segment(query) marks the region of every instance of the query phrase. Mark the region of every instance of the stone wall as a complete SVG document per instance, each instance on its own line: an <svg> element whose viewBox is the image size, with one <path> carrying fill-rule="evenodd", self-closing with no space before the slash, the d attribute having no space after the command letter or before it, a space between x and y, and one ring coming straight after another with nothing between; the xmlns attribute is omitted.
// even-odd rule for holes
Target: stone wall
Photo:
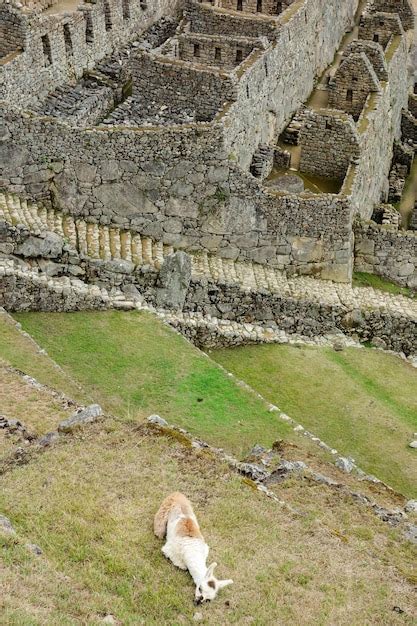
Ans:
<svg viewBox="0 0 417 626"><path fill-rule="evenodd" d="M25 37L24 26L23 21L17 10L11 5L5 4L0 5L0 58L5 56L18 50L23 50Z"/></svg>
<svg viewBox="0 0 417 626"><path fill-rule="evenodd" d="M229 14L214 7L199 3L192 0L187 0L184 15L186 19L190 24L191 32L199 32L209 34L250 37L257 37L264 36L272 40L277 33L278 25L275 20L259 15L255 16L248 14L243 14L238 16Z"/></svg>
<svg viewBox="0 0 417 626"><path fill-rule="evenodd" d="M408 287L417 291L417 233L413 231L399 231L387 226L379 225L373 222L357 222L355 226L355 269L358 271L372 273L386 278L401 285Z"/></svg>
<svg viewBox="0 0 417 626"><path fill-rule="evenodd" d="M25 33L24 52L0 66L0 79L2 83L2 97L10 103L20 106L36 105L58 86L82 76L84 71L93 68L98 61L148 28L163 16L178 16L178 12L182 5L182 0L149 0L145 3L130 3L129 17L125 16L122 9L122 3L117 0L98 0L97 3L80 4L78 11L60 14L30 13L20 14Z"/></svg>
<svg viewBox="0 0 417 626"><path fill-rule="evenodd" d="M224 117L225 122L228 126L226 140L229 146L229 152L233 154L242 168L249 171L254 152L260 144L273 144L300 106L309 96L313 88L315 80L333 59L344 33L351 27L358 4L358 0L346 0L342 3L332 0L305 0L296 4L287 12L292 14L287 18L285 11L277 20L280 26L272 46L265 51L259 53L258 59L243 64L244 71L239 82L237 102L229 108ZM284 81L285 89L281 88Z"/></svg>
<svg viewBox="0 0 417 626"><path fill-rule="evenodd" d="M405 37L398 36L393 38L385 54L388 70L388 82L381 84L381 93L371 93L368 98L357 124L357 128L360 140L360 152L356 163L352 164L347 176L342 192L350 195L355 212L359 214L365 219L369 219L372 215L373 207L385 197L388 191L388 176L391 166L393 151L393 142L401 136L401 119L403 109L407 107L408 91L408 77L404 69L407 65L408 55L408 47Z"/></svg>
<svg viewBox="0 0 417 626"><path fill-rule="evenodd" d="M351 54L357 54L364 53L370 62L378 79L381 81L387 81L388 79L387 63L385 57L384 52L380 44L367 40L355 40L348 45L345 51L345 56L349 56Z"/></svg>
<svg viewBox="0 0 417 626"><path fill-rule="evenodd" d="M21 0L20 3L22 6L32 10L38 10L43 11L51 6L57 4L60 0Z"/></svg>
<svg viewBox="0 0 417 626"><path fill-rule="evenodd" d="M262 47L260 40L237 37L208 36L200 34L183 34L178 36L179 56L180 60L219 67L217 68L231 69L240 64L252 51L256 47Z"/></svg>
<svg viewBox="0 0 417 626"><path fill-rule="evenodd" d="M384 48L388 45L393 35L400 35L404 33L399 15L394 14L392 15L388 13L373 13L365 12L361 18L359 28L359 38L361 39L370 40L380 44Z"/></svg>
<svg viewBox="0 0 417 626"><path fill-rule="evenodd" d="M316 112L307 110L304 115L304 121L299 140L301 147L300 171L322 177L326 177L342 181L346 175L351 159L359 156L359 139L355 124L350 116L339 111L323 110Z"/></svg>
<svg viewBox="0 0 417 626"><path fill-rule="evenodd" d="M199 279L188 276L183 285L184 289L181 308L184 314L201 314L200 320L203 330L207 317L211 323L221 319L242 324L255 324L266 329L265 338L279 330L288 334L314 338L323 335L342 333L348 335L352 334L364 341L378 340L385 348L409 355L417 354L417 318L406 311L407 298L399 298L398 311L388 305L387 297L372 290L368 294L370 301L351 291L346 303L338 298L329 300L324 289L321 302L317 297L319 292L309 294L309 285L305 285L303 297L295 297L288 289L276 294L264 290L242 290L238 283L233 284L218 280ZM117 272L116 263L111 271L92 265L88 274L88 283L69 277L58 278L34 272L22 262L19 267L7 261L5 266L0 256L0 305L9 311L70 311L87 309L101 309L109 307L135 308L135 300L153 305L157 304L161 272L151 268L138 268L130 274ZM203 336L198 333L198 319L195 315L193 338L199 343L204 345ZM178 275L172 279L178 281Z"/></svg>
<svg viewBox="0 0 417 626"><path fill-rule="evenodd" d="M234 78L215 69L196 68L184 63L177 59L172 59L161 56L156 57L138 52L132 55L132 69L133 83L132 98L139 109L153 113L158 112L162 106L174 111L190 111L196 121L210 121L226 101L230 102L236 100L236 88ZM166 79L161 81L161 74Z"/></svg>
<svg viewBox="0 0 417 626"><path fill-rule="evenodd" d="M240 11L251 13L259 13L267 15L278 15L283 12L286 8L292 4L295 0L286 0L282 1L272 0L219 0L219 6L227 10Z"/></svg>
<svg viewBox="0 0 417 626"><path fill-rule="evenodd" d="M402 134L403 138L410 141L417 146L417 121L416 117L407 111L403 111L402 115L401 126Z"/></svg>
<svg viewBox="0 0 417 626"><path fill-rule="evenodd" d="M356 120L362 111L369 94L380 90L380 85L376 74L370 61L364 52L356 53L350 52L345 55L343 60L329 86L329 107L341 110L352 115Z"/></svg>
<svg viewBox="0 0 417 626"><path fill-rule="evenodd" d="M208 250L226 258L250 259L284 268L291 272L313 273L337 280L350 280L350 255L351 209L347 198L306 193L299 197L265 192L256 181L236 168L223 148L221 128L214 129L203 124L192 127L161 128L147 131L115 129L111 132L74 129L50 119L38 119L17 112L12 117L9 110L4 119L10 129L4 128L5 143L3 176L9 177L5 183L17 192L26 191L33 197L47 200L51 192L55 205L75 216L82 215L95 222L123 227L183 249ZM30 135L42 138L37 145L37 152L32 151L32 164L27 164L27 140ZM81 160L80 154L88 154L90 158Z"/></svg>
<svg viewBox="0 0 417 626"><path fill-rule="evenodd" d="M394 38L389 48L390 82L376 100L371 100L358 126L362 154L351 149L357 138L337 123L337 133L319 136L320 128L315 134L318 146L310 148L309 167L320 154L326 160L319 173L341 178L348 164L347 139L351 140L349 159L355 159L342 196L305 194L294 196L264 191L248 172L259 146L272 146L284 125L313 87L314 77L331 61L345 30L351 25L358 0L344 2L304 0L275 20L262 16L240 16L232 24L247 28L258 37L264 25L274 23L276 39L267 50L255 50L229 75L161 56L134 54L135 80L133 96L142 108L153 102L156 110L176 105L200 107L196 119L212 118L219 107L212 123L188 123L166 126L116 126L82 130L49 118L37 117L4 105L1 152L1 183L12 191L55 204L60 209L105 225L110 222L184 249L213 251L225 258L256 260L295 272L347 281L350 277L352 254L351 222L353 210L372 211L373 205L379 201L391 160L393 134L399 133L399 118L406 92L405 63L408 53L402 37ZM188 6L192 16L191 32L212 27L229 31L231 14L224 10L193 4ZM338 149L331 160L325 152L332 148L336 136Z"/></svg>
<svg viewBox="0 0 417 626"><path fill-rule="evenodd" d="M98 225L29 203L11 195L0 196L0 303L11 309L65 310L65 306L76 307L76 299L70 297L75 290L82 295L82 303L100 296L100 302L126 300L131 303L145 301L159 307L244 323L258 323L313 337L328 332L357 332L366 340L378 335L389 345L415 354L416 342L417 303L413 300L359 288L301 277L290 279L277 269L250 262L237 262L202 253L186 254L162 243L112 226ZM319 253L316 237L311 243L311 252ZM16 278L18 290L10 290ZM8 275L7 281L1 286L2 277ZM52 290L52 297L48 299L48 289ZM62 294L56 302L56 293Z"/></svg>
<svg viewBox="0 0 417 626"><path fill-rule="evenodd" d="M370 0L369 7L370 11L392 13L397 13L400 17L404 30L408 30L414 28L414 14L413 7L410 0Z"/></svg>
<svg viewBox="0 0 417 626"><path fill-rule="evenodd" d="M408 110L417 120L417 95L415 94L410 94L408 100Z"/></svg>

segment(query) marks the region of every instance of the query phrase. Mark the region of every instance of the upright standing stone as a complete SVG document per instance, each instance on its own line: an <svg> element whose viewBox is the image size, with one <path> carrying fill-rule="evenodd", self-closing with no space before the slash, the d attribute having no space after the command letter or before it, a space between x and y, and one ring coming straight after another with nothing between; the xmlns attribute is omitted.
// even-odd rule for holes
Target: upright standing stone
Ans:
<svg viewBox="0 0 417 626"><path fill-rule="evenodd" d="M191 259L184 251L179 251L166 257L160 271L159 280L159 284L156 296L157 306L162 308L178 310L182 310L184 305L191 278Z"/></svg>

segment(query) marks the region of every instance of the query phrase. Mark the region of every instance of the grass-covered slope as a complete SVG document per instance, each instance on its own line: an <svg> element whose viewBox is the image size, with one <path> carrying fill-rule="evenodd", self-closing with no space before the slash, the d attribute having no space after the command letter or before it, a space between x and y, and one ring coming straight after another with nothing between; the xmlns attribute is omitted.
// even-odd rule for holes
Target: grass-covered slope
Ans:
<svg viewBox="0 0 417 626"><path fill-rule="evenodd" d="M66 439L25 466L15 468L1 478L0 510L11 518L17 532L17 538L0 536L3 558L0 567L0 609L5 624L98 624L104 615L113 614L122 624L193 624L193 584L188 574L178 570L161 556L161 543L152 535L152 518L165 494L178 489L190 496L211 550L210 559L218 561L218 576L232 577L235 582L213 603L200 608L205 624L309 625L318 624L412 624L414 616L415 550L368 510L324 486L311 486L308 482L290 481L280 488L286 499L296 501L301 514L294 514L254 490L206 451L199 451L169 437L149 434L142 426L109 420ZM40 546L44 553L38 558L22 547L27 540ZM399 616L393 609L396 605L405 612Z"/></svg>
<svg viewBox="0 0 417 626"><path fill-rule="evenodd" d="M223 445L239 455L247 452L256 443L271 445L274 440L290 433L289 427L266 409L263 403L251 394L237 387L227 375L204 355L181 337L149 314L134 312L105 312L99 313L52 314L30 313L16 316L23 326L72 377L81 382L86 391L109 412L124 418L142 418L157 412L168 420L218 445Z"/></svg>
<svg viewBox="0 0 417 626"><path fill-rule="evenodd" d="M314 469L367 494L389 509L402 504L400 499L376 486L360 483L326 463L322 455L265 409L262 401L235 385L230 377L176 334L150 316L131 313L61 315L21 315L21 322L65 369L61 371L10 323L0 329L0 394L1 412L20 419L38 434L53 428L72 409L63 407L56 395L45 389L35 389L7 365L17 367L64 392L73 392L79 402L96 401L114 415L71 435L63 436L52 448L30 454L24 464L8 464L0 479L0 513L10 517L17 535L0 534L0 622L12 626L100 624L105 615L112 614L120 625L176 625L194 623L193 586L189 576L162 558L161 543L152 535L152 520L162 498L173 490L182 490L191 498L211 550L210 559L219 562L218 574L236 581L212 604L199 608L205 624L308 625L415 624L416 548L402 539L400 532L379 520L370 510L340 488L331 488L297 475L271 487L290 510L257 491L209 451L194 449L186 439L145 426L141 418L154 411L239 455L257 441L270 444L277 436L288 440L281 447L285 459L303 459ZM27 543L40 545L43 555L37 556L26 547Z"/></svg>
<svg viewBox="0 0 417 626"><path fill-rule="evenodd" d="M30 313L16 316L24 327L72 377L82 382L87 394L100 402L107 411L125 418L141 418L155 412L217 445L223 446L242 456L256 443L270 445L279 437L295 438L288 426L268 411L258 399L239 387L207 358L167 327L148 314L139 313L105 312L68 314ZM272 345L245 347L211 352L210 356L260 392L269 402L274 403L345 455L354 457L360 465L409 497L417 497L417 454L407 446L417 428L417 370L394 356L370 349L352 349L336 352L330 349Z"/></svg>
<svg viewBox="0 0 417 626"><path fill-rule="evenodd" d="M417 370L394 356L370 349L349 349L342 352L322 348L269 345L244 347L228 350L212 351L210 356L262 394L269 401L274 403L345 455L354 457L360 466L410 497L417 497L417 453L407 446L417 429Z"/></svg>
<svg viewBox="0 0 417 626"><path fill-rule="evenodd" d="M66 394L73 399L82 402L88 402L89 398L78 385L76 385L72 379L56 366L43 349L38 346L30 337L26 336L17 329L14 320L6 314L0 311L0 361L6 362L11 366L26 373L26 374L35 378L41 383L53 387Z"/></svg>

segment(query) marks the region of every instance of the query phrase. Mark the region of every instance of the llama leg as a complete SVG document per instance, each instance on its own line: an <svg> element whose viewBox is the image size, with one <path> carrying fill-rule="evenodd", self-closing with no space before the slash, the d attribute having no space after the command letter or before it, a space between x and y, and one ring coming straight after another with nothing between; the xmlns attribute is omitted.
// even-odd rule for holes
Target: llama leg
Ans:
<svg viewBox="0 0 417 626"><path fill-rule="evenodd" d="M167 558L177 567L181 569L186 570L187 568L185 564L181 558L173 551L171 550L169 545L167 543L162 547L162 552L166 558Z"/></svg>

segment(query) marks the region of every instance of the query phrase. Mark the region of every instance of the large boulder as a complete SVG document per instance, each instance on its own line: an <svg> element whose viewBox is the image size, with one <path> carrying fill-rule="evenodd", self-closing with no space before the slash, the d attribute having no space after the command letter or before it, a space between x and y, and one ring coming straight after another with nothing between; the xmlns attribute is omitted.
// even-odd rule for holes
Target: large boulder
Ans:
<svg viewBox="0 0 417 626"><path fill-rule="evenodd" d="M63 238L53 232L48 232L43 236L37 236L31 235L15 249L15 254L27 257L57 258L62 254L64 243Z"/></svg>
<svg viewBox="0 0 417 626"><path fill-rule="evenodd" d="M102 414L102 410L100 406L96 404L93 404L80 411L78 411L71 415L68 419L61 421L58 427L58 431L66 433L72 432L85 425L95 422Z"/></svg>
<svg viewBox="0 0 417 626"><path fill-rule="evenodd" d="M191 259L184 251L179 251L166 257L160 271L156 296L156 300L157 306L165 309L182 310L190 283L191 277Z"/></svg>

